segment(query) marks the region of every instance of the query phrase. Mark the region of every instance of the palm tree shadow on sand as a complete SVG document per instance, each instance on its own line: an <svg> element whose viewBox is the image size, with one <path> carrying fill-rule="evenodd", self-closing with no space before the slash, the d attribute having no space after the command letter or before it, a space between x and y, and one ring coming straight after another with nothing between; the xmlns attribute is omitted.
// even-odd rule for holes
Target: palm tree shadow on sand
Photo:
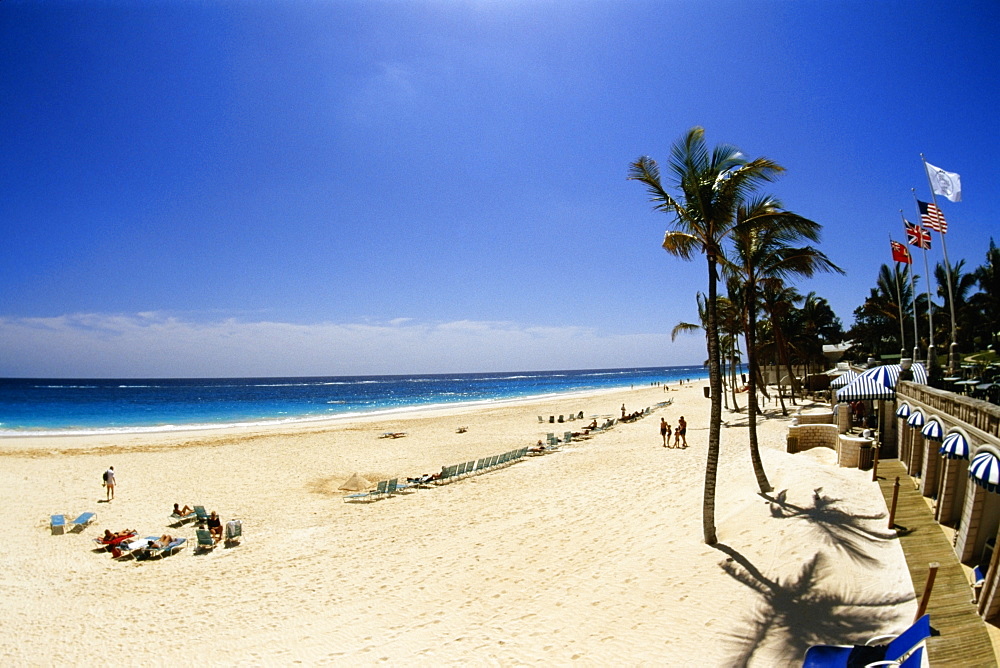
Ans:
<svg viewBox="0 0 1000 668"><path fill-rule="evenodd" d="M896 616L893 606L912 600L912 595L906 597L877 595L869 597L854 596L846 592L834 592L821 589L818 582L827 566L822 553L817 553L802 568L798 575L782 580L769 578L744 556L729 546L719 543L714 547L729 556L719 564L727 574L760 595L751 618L734 621L728 644L734 649L728 665L746 666L766 639L771 647L778 642L783 643L782 655L788 657L802 657L811 645L829 643L861 643L875 635Z"/></svg>
<svg viewBox="0 0 1000 668"><path fill-rule="evenodd" d="M825 543L855 561L870 564L877 564L881 559L872 555L866 547L874 541L884 541L896 539L896 534L887 530L883 531L870 527L871 522L886 518L885 513L863 515L855 512L848 512L837 506L842 500L823 495L821 487L814 490L812 507L806 507L795 505L787 500L787 490L783 490L774 495L761 494L769 503L772 517L779 519L801 518L807 520L820 535Z"/></svg>

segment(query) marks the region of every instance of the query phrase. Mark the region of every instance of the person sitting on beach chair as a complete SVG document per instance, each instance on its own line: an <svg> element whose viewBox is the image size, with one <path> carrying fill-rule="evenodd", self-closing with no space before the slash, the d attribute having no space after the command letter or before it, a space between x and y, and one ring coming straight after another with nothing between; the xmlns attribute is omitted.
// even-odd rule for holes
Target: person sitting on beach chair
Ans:
<svg viewBox="0 0 1000 668"><path fill-rule="evenodd" d="M179 518L183 518L189 516L195 511L187 505L182 508L180 508L178 503L173 503L173 509L171 515Z"/></svg>
<svg viewBox="0 0 1000 668"><path fill-rule="evenodd" d="M223 525L216 511L213 510L207 520L207 527L213 537L217 542L223 538Z"/></svg>

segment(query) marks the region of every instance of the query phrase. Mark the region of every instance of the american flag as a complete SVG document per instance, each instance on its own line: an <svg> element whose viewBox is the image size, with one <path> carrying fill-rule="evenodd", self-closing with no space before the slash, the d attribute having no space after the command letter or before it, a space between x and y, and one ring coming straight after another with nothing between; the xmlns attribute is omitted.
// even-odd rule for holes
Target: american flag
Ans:
<svg viewBox="0 0 1000 668"><path fill-rule="evenodd" d="M921 202L923 201L917 201L921 216L921 221L923 225L930 229L943 233L947 233L947 223L943 214L939 208L933 203Z"/></svg>
<svg viewBox="0 0 1000 668"><path fill-rule="evenodd" d="M905 229L907 236L908 245L914 245L926 250L931 248L931 236L929 232L922 227L904 220Z"/></svg>

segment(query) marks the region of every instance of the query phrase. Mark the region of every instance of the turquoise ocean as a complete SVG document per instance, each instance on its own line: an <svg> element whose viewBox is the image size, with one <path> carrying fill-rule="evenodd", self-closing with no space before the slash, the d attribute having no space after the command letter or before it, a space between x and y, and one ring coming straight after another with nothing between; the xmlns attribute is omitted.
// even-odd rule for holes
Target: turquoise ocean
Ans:
<svg viewBox="0 0 1000 668"><path fill-rule="evenodd" d="M559 395L663 383L674 384L683 379L707 378L705 367L695 366L582 370L376 376L195 379L0 379L0 436L167 431L181 429L206 429L226 426L308 421L348 415L385 414L435 406L486 405L517 399L555 397Z"/></svg>

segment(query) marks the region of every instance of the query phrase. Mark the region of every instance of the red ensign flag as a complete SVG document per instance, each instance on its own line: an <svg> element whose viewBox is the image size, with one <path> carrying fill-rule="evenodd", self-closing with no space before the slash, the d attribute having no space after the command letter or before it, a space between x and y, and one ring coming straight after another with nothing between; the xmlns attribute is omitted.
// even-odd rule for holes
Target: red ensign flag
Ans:
<svg viewBox="0 0 1000 668"><path fill-rule="evenodd" d="M891 240L891 244L893 261L896 262L909 264L913 261L906 246L899 242Z"/></svg>

